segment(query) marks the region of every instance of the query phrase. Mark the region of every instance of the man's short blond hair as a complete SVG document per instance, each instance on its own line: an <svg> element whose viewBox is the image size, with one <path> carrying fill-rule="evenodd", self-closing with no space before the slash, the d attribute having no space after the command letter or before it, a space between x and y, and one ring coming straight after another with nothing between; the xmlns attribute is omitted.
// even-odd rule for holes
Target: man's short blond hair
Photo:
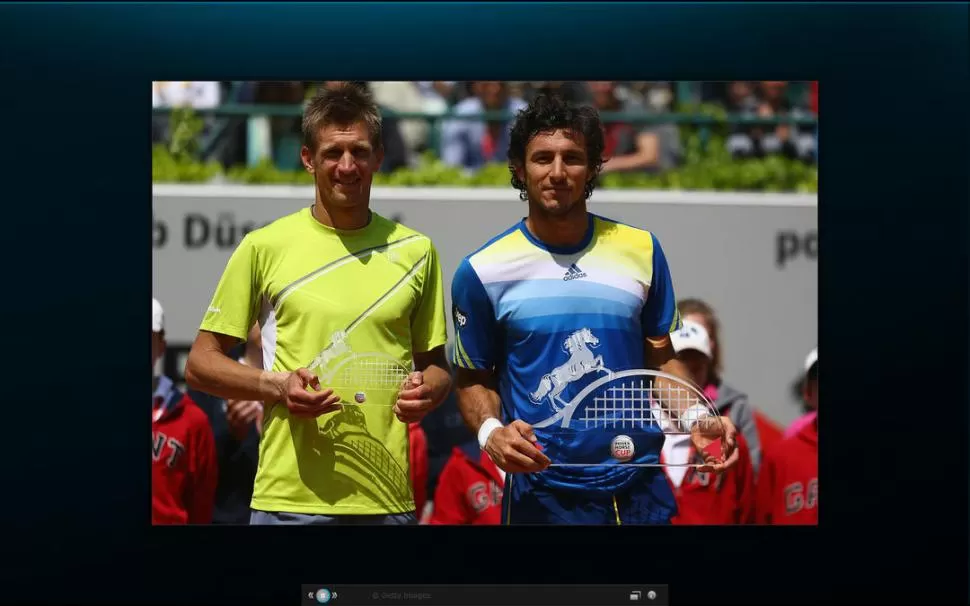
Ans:
<svg viewBox="0 0 970 606"><path fill-rule="evenodd" d="M304 110L302 125L303 144L312 151L316 151L317 136L321 128L329 126L347 126L360 122L365 123L370 135L370 141L375 150L382 148L382 125L380 111L371 94L363 83L344 82L337 85L322 89L307 104Z"/></svg>

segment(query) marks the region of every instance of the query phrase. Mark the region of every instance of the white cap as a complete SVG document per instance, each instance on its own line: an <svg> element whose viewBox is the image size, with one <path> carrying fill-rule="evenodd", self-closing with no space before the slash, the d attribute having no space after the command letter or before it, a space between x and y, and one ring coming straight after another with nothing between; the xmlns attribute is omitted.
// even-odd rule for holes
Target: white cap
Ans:
<svg viewBox="0 0 970 606"><path fill-rule="evenodd" d="M804 365L804 370L806 374L810 371L813 366L817 364L818 360L818 352L816 347L810 352L806 358Z"/></svg>
<svg viewBox="0 0 970 606"><path fill-rule="evenodd" d="M152 300L152 332L160 332L164 330L164 312L160 302L154 298Z"/></svg>
<svg viewBox="0 0 970 606"><path fill-rule="evenodd" d="M694 321L686 320L682 322L682 328L671 335L671 339L675 352L679 353L682 351L692 349L705 354L708 358L712 358L711 343L708 333L702 325Z"/></svg>

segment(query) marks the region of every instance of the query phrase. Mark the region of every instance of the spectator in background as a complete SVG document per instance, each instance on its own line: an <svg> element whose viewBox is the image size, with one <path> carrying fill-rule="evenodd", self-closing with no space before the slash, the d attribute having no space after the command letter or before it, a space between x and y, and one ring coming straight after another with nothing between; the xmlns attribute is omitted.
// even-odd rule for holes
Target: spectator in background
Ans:
<svg viewBox="0 0 970 606"><path fill-rule="evenodd" d="M767 129L762 138L761 145L765 154L781 154L793 159L810 160L814 157L814 137L812 132L805 132L796 124L787 124L783 123ZM804 109L793 104L789 96L789 83L784 81L764 81L760 83L760 101L757 112L760 117L799 118L807 115Z"/></svg>
<svg viewBox="0 0 970 606"><path fill-rule="evenodd" d="M297 105L303 102L306 97L307 91L312 84L306 81L256 81L253 93L253 101L258 104L279 105ZM293 118L298 120L298 116Z"/></svg>
<svg viewBox="0 0 970 606"><path fill-rule="evenodd" d="M709 398L714 401L721 415L726 415L733 421L739 432L745 439L754 471L758 472L762 450L766 444L781 438L781 430L749 403L747 395L725 382L721 375L723 371L723 345L720 335L720 324L713 308L707 303L695 297L679 301L678 309L683 320L695 322L703 326L709 336L712 354L712 361L706 381L700 384Z"/></svg>
<svg viewBox="0 0 970 606"><path fill-rule="evenodd" d="M721 474L700 471L685 466L689 464L704 464L704 459L693 449L689 435L674 433L666 436L661 456L662 462L669 466L664 468L675 494L678 512L672 520L673 524L710 524L725 525L751 523L753 516L755 471L751 463L750 452L743 434L737 435L738 464ZM671 341L678 358L685 364L696 384L704 385L711 372L713 363L711 341L703 325L690 320L684 320L682 329L672 334ZM720 450L720 443L711 444L712 455Z"/></svg>
<svg viewBox="0 0 970 606"><path fill-rule="evenodd" d="M626 89L631 98L635 98L644 104L644 106L653 111L661 113L673 111L674 107L675 95L672 82L660 81L635 81L626 83Z"/></svg>
<svg viewBox="0 0 970 606"><path fill-rule="evenodd" d="M264 118L257 117L257 123L267 122L266 133L256 139L261 147L265 146L264 153L275 160L277 167L284 169L296 169L300 167L297 159L301 130L301 120L299 116L273 116ZM304 102L310 82L302 81L257 81L252 92L254 103L260 105L280 105L298 106ZM253 139L249 143L254 144Z"/></svg>
<svg viewBox="0 0 970 606"><path fill-rule="evenodd" d="M749 81L732 81L723 83L724 89L722 93L724 106L727 113L749 118L757 117L759 102L753 87ZM734 156L740 158L749 158L760 154L760 147L756 147L756 142L761 142L754 137L754 126L743 124L732 124L726 143L727 149Z"/></svg>
<svg viewBox="0 0 970 606"><path fill-rule="evenodd" d="M501 515L505 474L479 446L473 439L459 446L455 446L442 472L434 494L434 502L429 524L434 525L497 525L501 523Z"/></svg>
<svg viewBox="0 0 970 606"><path fill-rule="evenodd" d="M233 524L248 525L251 513L250 506L259 459L259 441L262 433L263 403L249 400L223 400L204 393L190 390L190 394L207 413L214 437L220 473L216 491L213 518L213 524ZM263 368L261 334L258 325L254 325L245 344L233 356L242 364L255 368Z"/></svg>
<svg viewBox="0 0 970 606"><path fill-rule="evenodd" d="M419 523L425 520L425 509L427 505L428 451L427 437L420 424L412 421L408 424L409 436L409 475L413 490L417 516Z"/></svg>
<svg viewBox="0 0 970 606"><path fill-rule="evenodd" d="M155 375L153 370L152 432L152 525L185 524L207 524L211 523L218 472L213 435L206 416L191 398L176 388L169 377ZM156 368L166 349L164 326L164 312L159 300L152 299L152 368Z"/></svg>
<svg viewBox="0 0 970 606"><path fill-rule="evenodd" d="M220 105L222 98L221 82L215 81L153 81L152 86L152 108L170 108L189 107L195 109L210 109ZM170 119L167 115L153 116L152 121L152 143L162 142L168 140ZM213 117L204 118L204 132L209 132L213 126Z"/></svg>
<svg viewBox="0 0 970 606"><path fill-rule="evenodd" d="M455 447L470 441L477 443L476 438L468 429L457 406L456 395L452 391L440 406L431 412L422 420L421 425L427 437L428 449L428 478L426 494L434 496L438 480ZM449 359L454 359L454 343L452 339L445 348ZM433 499L429 500L433 507Z"/></svg>
<svg viewBox="0 0 970 606"><path fill-rule="evenodd" d="M679 132L675 124L637 124L622 122L608 122L604 121L606 136L604 155L607 159L603 165L601 173L632 171L645 171L656 172L670 169L676 166L680 153ZM616 81L592 81L587 83L593 106L601 112L622 112L643 114L651 112L647 107L629 98L625 100L620 98Z"/></svg>
<svg viewBox="0 0 970 606"><path fill-rule="evenodd" d="M438 114L446 112L449 107L454 104L455 100L456 82L452 81L420 81L416 83L417 87L425 101L424 110L429 113Z"/></svg>
<svg viewBox="0 0 970 606"><path fill-rule="evenodd" d="M197 109L209 109L217 107L221 101L221 83L217 81L187 81L183 82L163 81L152 82L153 86L152 108L159 108L189 107Z"/></svg>
<svg viewBox="0 0 970 606"><path fill-rule="evenodd" d="M784 431L783 436L786 438L798 433L806 426L814 422L817 415L817 389L810 389L812 377L817 376L817 364L818 356L817 347L808 354L805 361L804 368L805 373L801 382L801 397L805 408L808 411L797 419Z"/></svg>
<svg viewBox="0 0 970 606"><path fill-rule="evenodd" d="M430 128L428 121L421 119L400 119L387 116L387 112L420 113L424 111L427 100L415 82L405 81L375 81L367 83L382 111L385 127L391 122L392 134L401 138L404 149L404 163L406 164L427 148ZM388 144L385 139L385 149ZM385 129L386 139L388 134Z"/></svg>
<svg viewBox="0 0 970 606"><path fill-rule="evenodd" d="M528 83L523 98L530 103L535 100L538 96L545 94L553 94L560 97L573 104L586 104L592 102L591 94L585 83L573 81L541 81Z"/></svg>
<svg viewBox="0 0 970 606"><path fill-rule="evenodd" d="M447 120L441 126L442 158L444 163L471 171L477 170L489 163L506 163L511 120L491 121L469 120ZM499 81L476 81L471 84L473 96L458 103L452 112L457 115L473 115L485 112L505 112L514 114L526 107L526 102L519 98L509 96L507 83Z"/></svg>
<svg viewBox="0 0 970 606"><path fill-rule="evenodd" d="M764 461L757 483L756 522L761 524L778 525L818 525L818 419L816 414L811 417L810 421L801 425L799 429L765 451ZM817 348L806 360L805 381L806 399L812 401L817 410L818 400Z"/></svg>

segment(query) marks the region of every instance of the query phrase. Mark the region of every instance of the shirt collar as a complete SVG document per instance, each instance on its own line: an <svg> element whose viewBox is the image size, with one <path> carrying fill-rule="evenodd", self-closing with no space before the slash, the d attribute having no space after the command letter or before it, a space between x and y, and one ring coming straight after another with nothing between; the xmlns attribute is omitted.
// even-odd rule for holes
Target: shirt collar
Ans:
<svg viewBox="0 0 970 606"><path fill-rule="evenodd" d="M160 399L166 402L174 389L174 382L169 378L165 376L159 376L157 386L153 394L153 403Z"/></svg>
<svg viewBox="0 0 970 606"><path fill-rule="evenodd" d="M172 381L168 377L159 377L158 385L153 393L152 409L153 407L153 422L158 422L170 416L174 411L178 409L183 395L181 391L177 389Z"/></svg>

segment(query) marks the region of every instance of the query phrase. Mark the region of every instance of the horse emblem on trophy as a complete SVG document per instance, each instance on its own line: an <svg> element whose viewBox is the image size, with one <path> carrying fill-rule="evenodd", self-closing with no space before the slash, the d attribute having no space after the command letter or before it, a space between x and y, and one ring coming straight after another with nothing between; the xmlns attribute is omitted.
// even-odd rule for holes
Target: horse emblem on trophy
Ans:
<svg viewBox="0 0 970 606"><path fill-rule="evenodd" d="M568 404L559 397L569 384L592 372L602 372L608 375L612 375L612 371L604 366L603 356L594 354L591 348L595 349L600 343L599 339L586 327L573 333L564 340L563 347L564 351L570 356L567 362L542 377L536 390L528 395L537 406L547 397L554 411L558 412L564 406Z"/></svg>

